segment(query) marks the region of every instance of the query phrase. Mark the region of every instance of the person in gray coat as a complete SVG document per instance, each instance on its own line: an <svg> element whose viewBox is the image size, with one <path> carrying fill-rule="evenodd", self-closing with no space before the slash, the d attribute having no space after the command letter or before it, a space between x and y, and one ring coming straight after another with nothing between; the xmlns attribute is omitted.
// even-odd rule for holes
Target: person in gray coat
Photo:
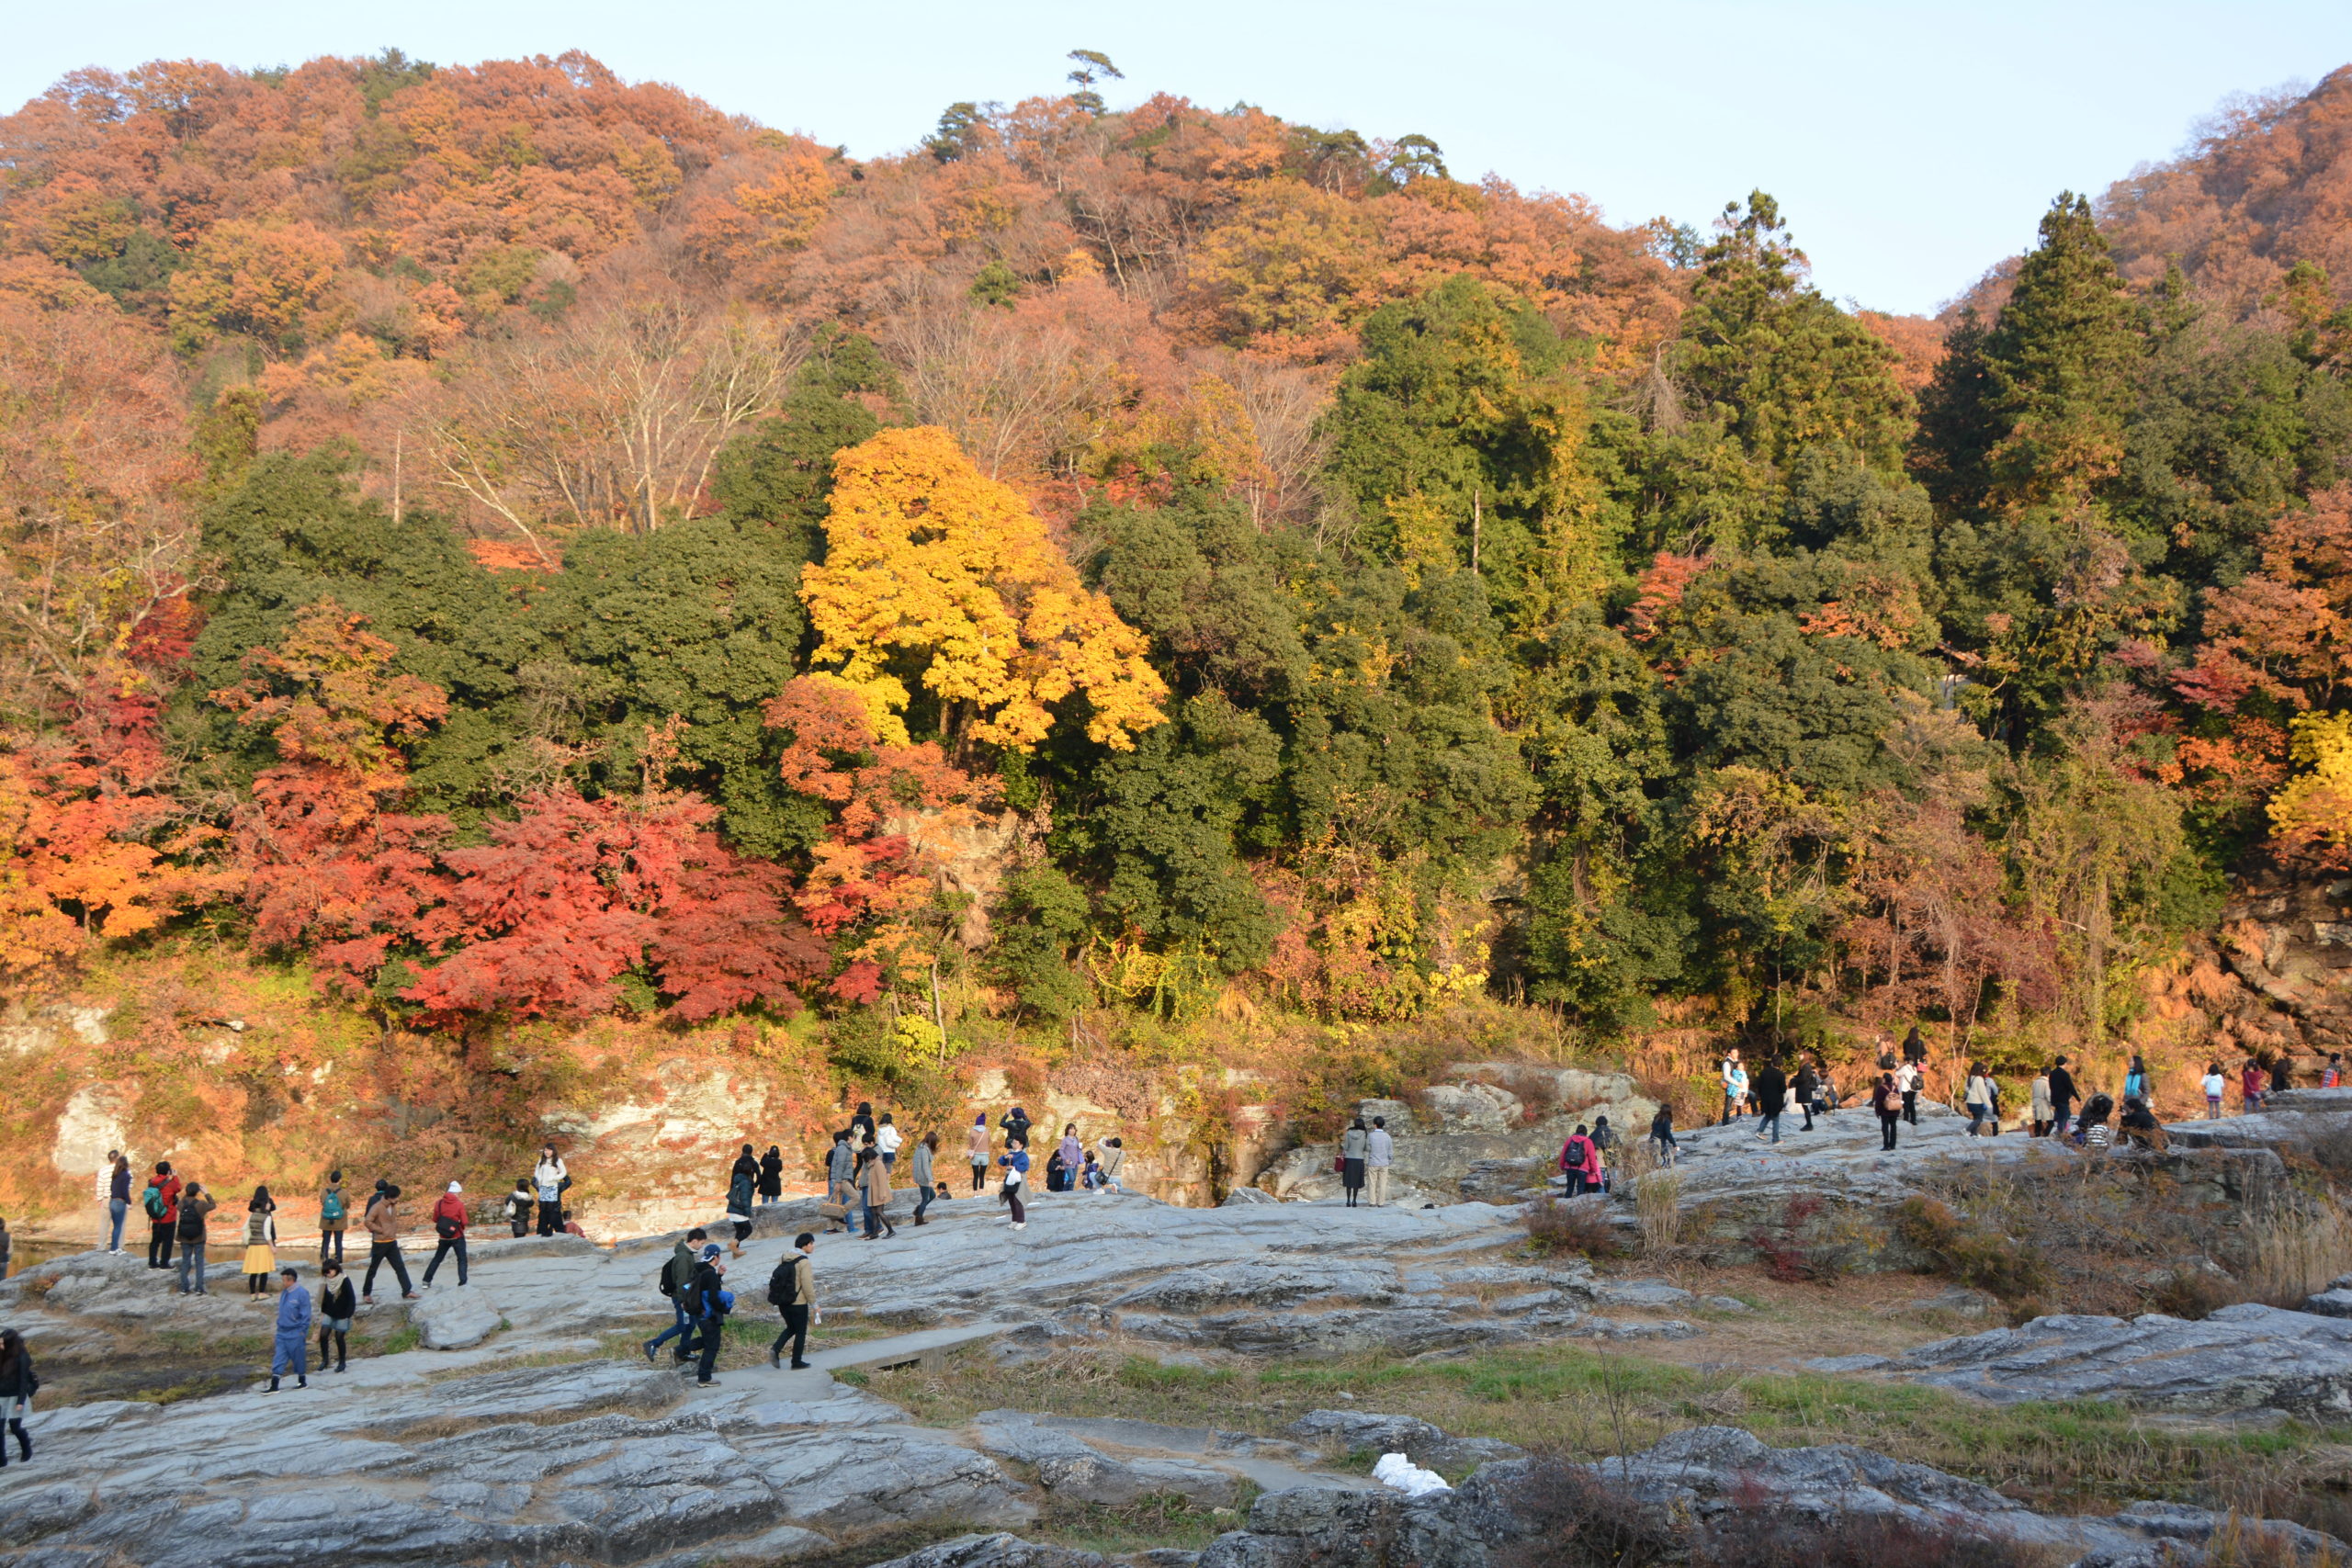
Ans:
<svg viewBox="0 0 2352 1568"><path fill-rule="evenodd" d="M1346 1197L1346 1207L1358 1206L1359 1195L1365 1184L1365 1161L1369 1142L1369 1131L1363 1119L1359 1114L1343 1134L1340 1142L1340 1172Z"/></svg>
<svg viewBox="0 0 2352 1568"><path fill-rule="evenodd" d="M937 1132L929 1132L915 1145L911 1157L910 1175L920 1195L913 1215L913 1224L918 1226L925 1224L925 1210L942 1192L934 1184L934 1165L938 1142Z"/></svg>

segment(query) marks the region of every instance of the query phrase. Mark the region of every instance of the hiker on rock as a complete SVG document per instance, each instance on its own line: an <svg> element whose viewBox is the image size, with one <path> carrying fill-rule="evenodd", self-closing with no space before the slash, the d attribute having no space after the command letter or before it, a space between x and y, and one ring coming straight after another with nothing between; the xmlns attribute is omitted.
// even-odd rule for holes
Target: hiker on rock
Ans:
<svg viewBox="0 0 2352 1568"><path fill-rule="evenodd" d="M1342 1133L1339 1154L1339 1163L1347 1207L1358 1206L1358 1196L1365 1183L1365 1163L1369 1130L1363 1117L1358 1114Z"/></svg>
<svg viewBox="0 0 2352 1568"><path fill-rule="evenodd" d="M514 1190L509 1193L505 1204L513 1238L521 1238L529 1234L536 1202L534 1189L528 1177L517 1179Z"/></svg>
<svg viewBox="0 0 2352 1568"><path fill-rule="evenodd" d="M542 1146L534 1175L537 1210L537 1234L543 1237L563 1232L562 1194L572 1182L566 1165L552 1144Z"/></svg>
<svg viewBox="0 0 2352 1568"><path fill-rule="evenodd" d="M1917 1026L1914 1024L1908 1030L1901 1044L1902 1061L1916 1067L1923 1067L1928 1056L1927 1045Z"/></svg>
<svg viewBox="0 0 2352 1568"><path fill-rule="evenodd" d="M436 1236L435 1251L422 1275L423 1284L430 1288L436 1271L446 1258L455 1255L459 1287L468 1284L468 1211L460 1183L452 1179L435 1203L431 1214Z"/></svg>
<svg viewBox="0 0 2352 1568"><path fill-rule="evenodd" d="M2344 1078L2342 1053L2330 1053L2322 1072L2320 1087L2324 1089L2335 1089L2343 1086Z"/></svg>
<svg viewBox="0 0 2352 1568"><path fill-rule="evenodd" d="M2222 1100L2226 1087L2226 1079L2218 1062L2210 1063L2200 1085L2208 1106L2208 1119L2219 1119L2222 1113ZM2134 1098L2127 1089L2127 1098Z"/></svg>
<svg viewBox="0 0 2352 1568"><path fill-rule="evenodd" d="M110 1256L122 1253L122 1236L130 1204L132 1174L128 1158L119 1151L111 1151L108 1157L109 1163L101 1173L109 1227L109 1237L106 1247Z"/></svg>
<svg viewBox="0 0 2352 1568"><path fill-rule="evenodd" d="M339 1373L347 1370L347 1337L356 1314L356 1291L339 1258L322 1264L322 1291L316 1304L319 1354L322 1373L330 1370L330 1341L333 1348L332 1370Z"/></svg>
<svg viewBox="0 0 2352 1568"><path fill-rule="evenodd" d="M760 1161L757 1194L760 1201L772 1203L781 1200L783 1189L782 1175L784 1161L778 1145L773 1144Z"/></svg>
<svg viewBox="0 0 2352 1568"><path fill-rule="evenodd" d="M2143 1057L2136 1053L2132 1055L2127 1070L2122 1092L2125 1099L2139 1098L2144 1100L2150 1097L2149 1075ZM2217 1066L2213 1070L2220 1071Z"/></svg>
<svg viewBox="0 0 2352 1568"><path fill-rule="evenodd" d="M1736 1046L1728 1050L1720 1066L1720 1074L1724 1089L1724 1103L1721 1125L1728 1125L1739 1116L1748 1095L1748 1076Z"/></svg>
<svg viewBox="0 0 2352 1568"><path fill-rule="evenodd" d="M893 1194L888 1163L882 1157L876 1141L870 1137L860 1154L861 1168L858 1178L858 1189L862 1203L865 1239L895 1238L895 1228L887 1216L887 1207Z"/></svg>
<svg viewBox="0 0 2352 1568"><path fill-rule="evenodd" d="M320 1196L320 1261L322 1266L331 1259L339 1264L344 1260L344 1247L347 1218L347 1200L342 1190L343 1174L339 1169L330 1170L326 1186Z"/></svg>
<svg viewBox="0 0 2352 1568"><path fill-rule="evenodd" d="M148 1263L150 1269L170 1269L176 1233L177 1199L183 1186L168 1160L155 1162L153 1176L141 1194L141 1205L151 1223L152 1230Z"/></svg>
<svg viewBox="0 0 2352 1568"><path fill-rule="evenodd" d="M1898 1099L1900 1118L1915 1127L1917 1123L1917 1104L1924 1077L1918 1065L1905 1060L1893 1073L1892 1081Z"/></svg>
<svg viewBox="0 0 2352 1568"><path fill-rule="evenodd" d="M1373 1206L1385 1206L1394 1156L1393 1137L1385 1128L1385 1117L1375 1117L1366 1136L1365 1168L1368 1189L1367 1201ZM1106 1170L1106 1176L1114 1176L1114 1172Z"/></svg>
<svg viewBox="0 0 2352 1568"><path fill-rule="evenodd" d="M828 1203L841 1208L843 1212L838 1222L842 1232L851 1230L845 1213L852 1201L853 1184L855 1173L855 1151L851 1143L851 1133L845 1130L835 1134L833 1145L828 1156Z"/></svg>
<svg viewBox="0 0 2352 1568"><path fill-rule="evenodd" d="M1984 1135L1980 1131L1993 1116L1992 1103L1994 1097L1993 1087L1981 1063L1972 1063L1964 1089L1964 1102L1970 1116L1969 1136ZM1992 1122L1991 1132L1997 1134L1997 1121Z"/></svg>
<svg viewBox="0 0 2352 1568"><path fill-rule="evenodd" d="M1768 1060L1757 1072L1754 1078L1754 1090L1759 1109L1759 1125L1757 1139L1777 1145L1781 1140L1780 1120L1786 1104L1788 1087L1787 1078L1776 1062Z"/></svg>
<svg viewBox="0 0 2352 1568"><path fill-rule="evenodd" d="M2268 1094L2275 1094L2288 1091L2293 1087L2291 1063L2290 1058L2282 1052L2274 1057L2268 1068Z"/></svg>
<svg viewBox="0 0 2352 1568"><path fill-rule="evenodd" d="M2051 1121L2048 1135L2062 1140L2065 1137L2074 1105L2080 1095L2068 1066L2069 1058L2062 1055L2056 1057L2048 1074Z"/></svg>
<svg viewBox="0 0 2352 1568"><path fill-rule="evenodd" d="M178 1271L178 1293L209 1294L205 1278L208 1217L217 1205L200 1185L190 1180L178 1195L175 1237L179 1250Z"/></svg>
<svg viewBox="0 0 2352 1568"><path fill-rule="evenodd" d="M1010 1226L1014 1231L1025 1231L1025 1208L1023 1202L1023 1189L1031 1164L1024 1139L1010 1142L1007 1153L998 1158L997 1163L1005 1173L999 1199L1009 1206L1011 1216Z"/></svg>
<svg viewBox="0 0 2352 1568"><path fill-rule="evenodd" d="M298 1388L307 1388L307 1358L310 1332L314 1316L311 1293L300 1284L297 1270L290 1265L282 1269L282 1285L277 1314L269 1384L265 1392L278 1392L283 1373L290 1367L298 1380Z"/></svg>
<svg viewBox="0 0 2352 1568"><path fill-rule="evenodd" d="M679 1242L657 1276L657 1291L672 1305L675 1318L673 1325L640 1346L649 1362L654 1361L659 1346L674 1338L678 1341L673 1359L683 1366L692 1339L692 1322L688 1311L689 1292L697 1260L695 1248L707 1240L707 1233L700 1227L690 1229Z"/></svg>
<svg viewBox="0 0 2352 1568"><path fill-rule="evenodd" d="M1031 1121L1024 1109L1016 1103L1000 1123L1010 1145L1016 1143L1025 1149L1029 1142Z"/></svg>
<svg viewBox="0 0 2352 1568"><path fill-rule="evenodd" d="M990 1154L990 1137L985 1111L977 1114L973 1127L967 1132L967 1155L971 1172L971 1191L976 1194L983 1191Z"/></svg>
<svg viewBox="0 0 2352 1568"><path fill-rule="evenodd" d="M770 1348L770 1366L783 1366L782 1355L788 1341L791 1347L790 1370L808 1370L805 1348L810 1323L822 1321L814 1295L812 1254L815 1235L805 1232L795 1237L794 1249L786 1254L770 1278L767 1299L779 1309L784 1328Z"/></svg>
<svg viewBox="0 0 2352 1568"><path fill-rule="evenodd" d="M709 1387L716 1383L712 1372L724 1338L724 1321L727 1312L724 1284L725 1264L719 1260L722 1249L714 1244L706 1246L691 1281L689 1309L695 1322L699 1358L695 1374L698 1386Z"/></svg>
<svg viewBox="0 0 2352 1568"><path fill-rule="evenodd" d="M1067 1174L1065 1190L1075 1190L1077 1175L1083 1164L1084 1149L1074 1122L1066 1124L1059 1149Z"/></svg>
<svg viewBox="0 0 2352 1568"><path fill-rule="evenodd" d="M1572 1198L1583 1195L1588 1190L1598 1190L1599 1156L1586 1124L1578 1123L1564 1144L1557 1164L1566 1178L1566 1196Z"/></svg>
<svg viewBox="0 0 2352 1568"><path fill-rule="evenodd" d="M2259 1114L2268 1085L2267 1077L2257 1057L2249 1055L2240 1068L2240 1080L2242 1100L2241 1115ZM2144 1098L2144 1089L2140 1098Z"/></svg>
<svg viewBox="0 0 2352 1568"><path fill-rule="evenodd" d="M886 1112L881 1114L874 1133L876 1147L886 1167L894 1171L897 1155L903 1145L903 1133L895 1125L892 1114Z"/></svg>
<svg viewBox="0 0 2352 1568"><path fill-rule="evenodd" d="M25 1423L30 1412L31 1400L40 1386L27 1346L20 1333L14 1327L0 1329L0 1422L5 1422L6 1432L0 1432L0 1469L9 1463L5 1444L8 1435L16 1439L18 1462L29 1463L32 1450Z"/></svg>
<svg viewBox="0 0 2352 1568"><path fill-rule="evenodd" d="M934 1184L935 1161L939 1134L928 1131L915 1145L910 1159L910 1178L920 1196L913 1213L913 1224L919 1227L926 1224L925 1213L931 1203L944 1193Z"/></svg>
<svg viewBox="0 0 2352 1568"><path fill-rule="evenodd" d="M740 1258L742 1255L742 1243L751 1236L752 1226L752 1210L755 1204L759 1168L752 1144L742 1144L730 1169L726 1206L728 1219L734 1226L730 1255Z"/></svg>
<svg viewBox="0 0 2352 1568"><path fill-rule="evenodd" d="M1673 1130L1673 1111L1671 1104L1661 1102L1655 1113L1648 1133L1648 1140L1654 1146L1659 1166L1671 1167L1679 1157L1679 1145Z"/></svg>
<svg viewBox="0 0 2352 1568"><path fill-rule="evenodd" d="M263 1296L268 1292L270 1279L277 1269L275 1254L277 1233L274 1219L276 1204L266 1185L257 1185L249 1201L242 1269L247 1280L249 1296Z"/></svg>
<svg viewBox="0 0 2352 1568"><path fill-rule="evenodd" d="M2052 1111L2048 1072L2044 1071L2036 1075L2030 1087L2030 1136L2039 1138L2046 1136Z"/></svg>
<svg viewBox="0 0 2352 1568"><path fill-rule="evenodd" d="M1897 1127L1904 1115L1901 1092L1897 1089L1894 1073L1882 1073L1872 1089L1871 1102L1881 1122L1883 1152L1893 1152L1897 1146Z"/></svg>
<svg viewBox="0 0 2352 1568"><path fill-rule="evenodd" d="M871 1102L859 1101L849 1125L849 1129L854 1147L862 1148L865 1140L876 1133L877 1125Z"/></svg>
<svg viewBox="0 0 2352 1568"><path fill-rule="evenodd" d="M403 1300L417 1299L399 1244L400 1224L397 1204L402 1190L388 1182L370 1201L364 1218L364 1227L370 1236L369 1261L362 1285L362 1302L373 1304L373 1286L379 1268L388 1264L400 1285Z"/></svg>
<svg viewBox="0 0 2352 1568"><path fill-rule="evenodd" d="M1809 1055L1801 1054L1798 1070L1790 1087L1792 1096L1804 1116L1802 1131L1814 1130L1813 1113L1819 1093L1819 1080Z"/></svg>

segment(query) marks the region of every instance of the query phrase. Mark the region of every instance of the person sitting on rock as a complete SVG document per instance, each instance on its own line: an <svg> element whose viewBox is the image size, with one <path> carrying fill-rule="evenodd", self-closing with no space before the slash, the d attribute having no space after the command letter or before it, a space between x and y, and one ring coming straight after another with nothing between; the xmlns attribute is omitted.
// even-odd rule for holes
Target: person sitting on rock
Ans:
<svg viewBox="0 0 2352 1568"><path fill-rule="evenodd" d="M1099 1195L1102 1186L1103 1179L1095 1151L1089 1150L1084 1153L1079 1184L1080 1190Z"/></svg>
<svg viewBox="0 0 2352 1568"><path fill-rule="evenodd" d="M2076 1122L2075 1143L2080 1146L2096 1150L2105 1150L2112 1143L2112 1131L2107 1124L2107 1120L2113 1111L2113 1100L2105 1093L2095 1094L2086 1105Z"/></svg>

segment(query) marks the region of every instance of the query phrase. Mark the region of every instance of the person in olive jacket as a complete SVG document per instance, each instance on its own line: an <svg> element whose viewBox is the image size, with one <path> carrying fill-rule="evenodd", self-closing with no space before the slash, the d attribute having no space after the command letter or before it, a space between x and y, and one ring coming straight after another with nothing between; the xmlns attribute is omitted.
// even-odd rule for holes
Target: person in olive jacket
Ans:
<svg viewBox="0 0 2352 1568"><path fill-rule="evenodd" d="M208 1216L217 1205L199 1183L188 1181L178 1196L175 1227L179 1254L177 1264L179 1293L208 1293L205 1279Z"/></svg>

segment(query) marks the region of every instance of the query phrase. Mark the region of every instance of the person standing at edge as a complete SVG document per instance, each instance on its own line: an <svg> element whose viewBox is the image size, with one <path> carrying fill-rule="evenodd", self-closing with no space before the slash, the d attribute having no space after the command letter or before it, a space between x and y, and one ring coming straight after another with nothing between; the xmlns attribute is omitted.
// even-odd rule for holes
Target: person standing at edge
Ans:
<svg viewBox="0 0 2352 1568"><path fill-rule="evenodd" d="M130 1206L131 1172L129 1161L120 1151L109 1151L107 1166L100 1172L100 1187L108 1219L109 1232L106 1248L109 1255L119 1255L122 1250L122 1235Z"/></svg>
<svg viewBox="0 0 2352 1568"><path fill-rule="evenodd" d="M1881 1122L1883 1140L1882 1152L1892 1152L1897 1147L1897 1127L1902 1118L1900 1091L1896 1089L1893 1073L1882 1073L1871 1091L1871 1104Z"/></svg>
<svg viewBox="0 0 2352 1568"><path fill-rule="evenodd" d="M1372 1206L1385 1206L1394 1150L1392 1136L1385 1128L1385 1117L1375 1117L1366 1138L1365 1166L1368 1186L1368 1201ZM1115 1179L1115 1168L1106 1161L1105 1179Z"/></svg>
<svg viewBox="0 0 2352 1568"><path fill-rule="evenodd" d="M925 1211L939 1194L934 1183L934 1167L938 1138L936 1132L927 1132L914 1146L910 1167L911 1179L921 1196L914 1210L913 1224L919 1227L925 1224Z"/></svg>
<svg viewBox="0 0 2352 1568"><path fill-rule="evenodd" d="M2066 1135L2074 1104L2080 1095L2068 1067L2069 1057L2062 1055L2056 1056L2048 1075L2051 1122L2049 1136L2062 1141Z"/></svg>
<svg viewBox="0 0 2352 1568"><path fill-rule="evenodd" d="M542 1146L534 1175L537 1204L537 1234L542 1236L555 1235L562 1231L562 1194L571 1182L568 1169L553 1145Z"/></svg>
<svg viewBox="0 0 2352 1568"><path fill-rule="evenodd" d="M25 1425L33 1397L40 1387L28 1348L19 1332L14 1328L0 1329L0 1421L5 1421L6 1432L0 1434L0 1469L6 1466L6 1438L13 1435L18 1450L18 1462L29 1463L32 1450Z"/></svg>
<svg viewBox="0 0 2352 1568"><path fill-rule="evenodd" d="M999 1198L1010 1207L1012 1230L1025 1231L1025 1209L1023 1200L1023 1191L1031 1162L1024 1140L1010 1140L1006 1155L998 1157L997 1164L1006 1171Z"/></svg>
<svg viewBox="0 0 2352 1568"><path fill-rule="evenodd" d="M1754 1091L1757 1097L1760 1114L1757 1139L1776 1144L1781 1141L1780 1120L1785 1108L1787 1094L1787 1078L1776 1062L1769 1060L1758 1068L1754 1078Z"/></svg>
<svg viewBox="0 0 2352 1568"><path fill-rule="evenodd" d="M1910 1124L1917 1125L1917 1103L1922 1079L1920 1069L1915 1064L1905 1061L1894 1070L1892 1081L1897 1097L1900 1115Z"/></svg>
<svg viewBox="0 0 2352 1568"><path fill-rule="evenodd" d="M319 1340L319 1354L322 1373L330 1370L340 1372L347 1370L347 1335L356 1314L356 1292L339 1258L322 1264L322 1292L316 1303ZM330 1359L330 1338L334 1353Z"/></svg>
<svg viewBox="0 0 2352 1568"><path fill-rule="evenodd" d="M300 1284L297 1271L290 1264L281 1271L282 1284L276 1323L270 1380L266 1392L278 1392L284 1371L290 1365L298 1380L298 1388L307 1388L307 1358L309 1336L313 1317L312 1303L309 1291Z"/></svg>
<svg viewBox="0 0 2352 1568"><path fill-rule="evenodd" d="M326 1186L320 1197L320 1260L322 1267L331 1259L340 1265L344 1260L345 1235L347 1224L347 1200L342 1190L342 1172L338 1169L330 1170Z"/></svg>
<svg viewBox="0 0 2352 1568"><path fill-rule="evenodd" d="M1720 1066L1720 1074L1724 1087L1724 1103L1721 1124L1727 1125L1736 1120L1747 1097L1748 1087L1747 1075L1736 1046L1728 1050Z"/></svg>
<svg viewBox="0 0 2352 1568"><path fill-rule="evenodd" d="M752 1144L742 1144L730 1169L727 1199L727 1217L733 1226L731 1257L742 1257L742 1243L751 1236L760 1168Z"/></svg>
<svg viewBox="0 0 2352 1568"><path fill-rule="evenodd" d="M142 1206L152 1224L148 1267L152 1269L169 1269L172 1265L174 1244L176 1235L177 1199L183 1186L168 1161L157 1161L153 1168L154 1173L142 1194Z"/></svg>
<svg viewBox="0 0 2352 1568"><path fill-rule="evenodd" d="M1345 1206L1358 1207L1360 1193L1365 1184L1365 1156L1368 1145L1368 1129L1362 1116L1358 1114L1342 1134L1340 1150L1340 1167L1345 1195Z"/></svg>
<svg viewBox="0 0 2352 1568"><path fill-rule="evenodd" d="M179 1293L209 1294L205 1279L207 1238L206 1220L216 1205L200 1185L190 1180L178 1195L176 1235L180 1255L178 1264Z"/></svg>
<svg viewBox="0 0 2352 1568"><path fill-rule="evenodd" d="M370 1237L369 1262L361 1288L362 1301L372 1304L374 1283L379 1268L388 1263L399 1284L404 1300L416 1299L399 1244L399 1218L397 1205L401 1189L389 1183L370 1203L364 1218L364 1226Z"/></svg>
<svg viewBox="0 0 2352 1568"><path fill-rule="evenodd" d="M469 1214L458 1181L452 1180L435 1203L432 1213L436 1237L436 1247L422 1276L423 1284L428 1288L445 1258L454 1254L460 1288L468 1284L468 1259L467 1229Z"/></svg>
<svg viewBox="0 0 2352 1568"><path fill-rule="evenodd" d="M765 1155L761 1157L757 1188L757 1196L761 1201L772 1203L781 1200L783 1162L779 1145L772 1145Z"/></svg>
<svg viewBox="0 0 2352 1568"><path fill-rule="evenodd" d="M275 1245L277 1237L274 1218L276 1205L266 1185L257 1185L250 1200L245 1235L243 1271L247 1276L249 1295L258 1297L267 1294L270 1276L276 1271Z"/></svg>
<svg viewBox="0 0 2352 1568"><path fill-rule="evenodd" d="M680 1341L674 1359L683 1365L692 1338L688 1307L689 1292L696 1262L695 1247L707 1239L706 1230L695 1226L676 1244L658 1280L660 1293L671 1302L676 1318L673 1325L640 1346L648 1360L653 1362L660 1346L674 1337Z"/></svg>
<svg viewBox="0 0 2352 1568"><path fill-rule="evenodd" d="M2259 1114L2268 1085L2268 1076L2256 1057L2249 1055L2242 1066L2240 1075L2242 1100L2241 1115ZM2144 1101L2147 1093L2144 1084L2137 1097Z"/></svg>
<svg viewBox="0 0 2352 1568"><path fill-rule="evenodd" d="M977 1114L973 1127L967 1133L967 1154L971 1171L971 1191L977 1195L984 1190L990 1152L990 1135L985 1111Z"/></svg>
<svg viewBox="0 0 2352 1568"><path fill-rule="evenodd" d="M770 1302L779 1308L784 1328L771 1347L770 1366L781 1368L783 1352L788 1341L791 1345L790 1370L808 1370L810 1364L805 1359L808 1332L812 1321L822 1322L813 1292L813 1234L803 1232L795 1238L794 1250L786 1254L771 1277L768 1292Z"/></svg>

